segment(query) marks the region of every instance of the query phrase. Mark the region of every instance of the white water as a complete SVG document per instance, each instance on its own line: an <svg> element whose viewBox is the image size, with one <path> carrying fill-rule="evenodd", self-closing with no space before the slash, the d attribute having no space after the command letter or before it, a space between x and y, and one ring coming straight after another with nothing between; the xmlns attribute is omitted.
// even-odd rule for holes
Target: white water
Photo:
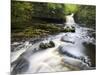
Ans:
<svg viewBox="0 0 100 75"><path fill-rule="evenodd" d="M71 15L66 16L66 21L64 29L65 28L67 27L71 28L71 26L75 26L76 24L73 17L74 16L73 12Z"/></svg>
<svg viewBox="0 0 100 75"><path fill-rule="evenodd" d="M28 66L26 71L20 72L21 73L32 73L47 72L53 72L64 71L79 70L83 67L80 66L85 66L86 70L88 66L88 65L81 61L81 60L73 58L73 57L66 56L59 53L58 50L59 48L57 47L61 46L65 46L65 50L68 49L70 49L69 53L70 53L76 56L84 56L83 52L84 54L84 52L81 46L80 41L76 42L75 44L73 47L73 44L64 42L65 41L61 41L61 38L67 35L68 36L70 36L72 42L73 41L75 42L75 41L80 39L76 39L79 38L81 39L82 36L86 36L86 34L85 33L81 34L79 34L83 32L80 32L79 28L77 28L76 31L76 33L61 33L57 35L48 37L48 38L42 41L43 42L49 42L51 40L55 43L55 47L46 49L47 50L39 50L40 51L34 52L34 49L35 47L38 51L38 48L39 45L41 41L32 45L32 43L31 45L28 41L24 43L24 47L19 50L15 51L11 53L11 63L15 61L15 60L24 59L28 61L29 66ZM75 24L73 17L73 14L72 14L68 16L67 15L67 19L66 26L70 26L71 27L72 25L76 25ZM13 68L17 68L12 65L11 67L11 71L13 71ZM71 46L72 44L72 47L69 46ZM80 35L81 37L79 37ZM74 36L71 36L72 35ZM83 68L84 70L84 67Z"/></svg>

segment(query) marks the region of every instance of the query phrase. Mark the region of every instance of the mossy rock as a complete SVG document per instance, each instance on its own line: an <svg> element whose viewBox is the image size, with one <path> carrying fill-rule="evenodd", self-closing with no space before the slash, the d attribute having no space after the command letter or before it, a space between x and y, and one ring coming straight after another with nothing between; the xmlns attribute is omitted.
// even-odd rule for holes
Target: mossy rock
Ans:
<svg viewBox="0 0 100 75"><path fill-rule="evenodd" d="M40 43L39 48L41 49L45 49L55 47L55 45L53 41L48 42L50 43Z"/></svg>
<svg viewBox="0 0 100 75"><path fill-rule="evenodd" d="M42 43L40 43L39 48L43 49L47 49L47 48L46 44Z"/></svg>
<svg viewBox="0 0 100 75"><path fill-rule="evenodd" d="M75 27L73 26L71 26L71 28L69 27L64 28L63 27L62 32L75 32Z"/></svg>
<svg viewBox="0 0 100 75"><path fill-rule="evenodd" d="M51 41L49 42L50 46L51 47L55 47L55 45L53 41Z"/></svg>

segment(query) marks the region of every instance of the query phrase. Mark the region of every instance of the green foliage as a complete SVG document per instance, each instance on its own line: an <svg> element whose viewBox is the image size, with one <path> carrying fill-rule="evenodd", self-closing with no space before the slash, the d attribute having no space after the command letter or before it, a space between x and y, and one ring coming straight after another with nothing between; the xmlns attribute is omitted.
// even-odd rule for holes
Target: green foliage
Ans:
<svg viewBox="0 0 100 75"><path fill-rule="evenodd" d="M96 13L96 7L95 6L91 6L87 5L89 6L85 5L80 5L80 9L78 11L75 15L75 19L77 23L83 24L87 24L85 25L90 26L95 25Z"/></svg>
<svg viewBox="0 0 100 75"><path fill-rule="evenodd" d="M72 13L76 13L79 9L79 5L71 4L65 4L64 6L65 14L67 15Z"/></svg>
<svg viewBox="0 0 100 75"><path fill-rule="evenodd" d="M75 14L74 18L75 18L76 23L81 23L89 25L91 25L95 24L95 14L96 16L95 10L95 6L78 5L72 4L66 4L48 3L34 2L18 1L12 1L11 6L11 26L12 38L16 38L17 37L22 38L39 37L49 35L49 34L53 34L61 32L75 32L75 28L70 29L70 28L63 29L63 27L60 27L55 24L51 24L46 22L46 21L42 19L45 18L49 18L51 21L51 19L55 20L59 19L60 21L62 20L67 21L64 19L66 19L65 17L70 14L73 13ZM53 45L53 44L51 41L50 43ZM59 23L58 20L57 23Z"/></svg>
<svg viewBox="0 0 100 75"><path fill-rule="evenodd" d="M28 22L36 22L34 21L38 22L38 20L41 22L39 19L36 20L35 18L37 17L38 18L47 18L56 19L54 20L58 19L64 21L65 21L65 16L69 14L77 12L78 8L78 5L68 4L62 4L58 3L60 4L54 3L44 3L36 2L38 3L32 2L26 2L22 1L24 2L20 1L12 1L11 6L11 20L12 24L16 23L20 23L21 21L21 23Z"/></svg>
<svg viewBox="0 0 100 75"><path fill-rule="evenodd" d="M12 25L16 23L33 22L37 20L33 17L48 18L57 19L61 19L65 20L65 16L69 14L74 13L75 15L76 21L80 22L81 23L91 24L95 24L95 13L96 15L95 10L95 6L80 5L72 4L62 4L58 3L60 4L54 3L44 3L36 2L38 3L32 2L28 2L16 1L12 1L11 8L12 8L11 13L11 19L12 21L10 22L14 23ZM37 21L38 23L38 20Z"/></svg>
<svg viewBox="0 0 100 75"><path fill-rule="evenodd" d="M33 12L32 3L26 2L22 2L18 1L20 2L14 1L12 1L11 6L11 17L12 23L17 22L25 22L31 20L32 17L31 16Z"/></svg>
<svg viewBox="0 0 100 75"><path fill-rule="evenodd" d="M34 10L33 10L35 15L32 16L37 17L43 17L44 19L44 17L48 18L52 18L57 19L58 18L59 19L63 19L65 15L64 16L64 12L63 8L64 4L48 3L33 3L33 6ZM42 11L42 15L41 13Z"/></svg>

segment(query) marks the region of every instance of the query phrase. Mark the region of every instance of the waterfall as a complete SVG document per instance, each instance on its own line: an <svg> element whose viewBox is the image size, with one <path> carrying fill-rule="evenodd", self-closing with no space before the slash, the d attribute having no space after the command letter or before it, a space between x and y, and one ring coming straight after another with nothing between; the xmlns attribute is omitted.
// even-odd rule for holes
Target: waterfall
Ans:
<svg viewBox="0 0 100 75"><path fill-rule="evenodd" d="M64 29L65 28L67 27L72 28L73 25L74 27L76 23L75 22L73 16L75 15L73 13L70 15L66 16L66 21Z"/></svg>
<svg viewBox="0 0 100 75"><path fill-rule="evenodd" d="M60 34L50 36L46 38L45 39L38 42L36 42L33 44L29 41L28 41L21 43L16 43L12 44L13 46L17 44L19 44L11 53L11 71L13 75L18 73L21 74L35 73L46 72L57 72L64 71L81 70L85 70L92 69L92 67L90 67L90 63L91 64L86 54L88 50L86 48L83 44L84 42L89 43L94 41L92 37L87 36L87 31L88 33L89 29L81 27L78 27L76 26L76 32L74 33L68 32L70 33L58 33ZM66 20L65 27L63 28L69 27L71 28L76 25L74 18L73 19L74 14L73 13L70 15L66 16ZM51 48L43 49L45 50L39 49L39 46L41 42L46 43L50 42L48 41L53 41L55 45L55 47ZM90 51L92 51L91 48Z"/></svg>

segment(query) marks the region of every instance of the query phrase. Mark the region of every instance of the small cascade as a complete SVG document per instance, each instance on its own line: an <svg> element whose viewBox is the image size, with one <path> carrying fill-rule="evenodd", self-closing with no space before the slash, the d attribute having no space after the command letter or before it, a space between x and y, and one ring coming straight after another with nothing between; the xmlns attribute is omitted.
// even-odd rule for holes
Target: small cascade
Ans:
<svg viewBox="0 0 100 75"><path fill-rule="evenodd" d="M66 16L66 20L65 27L63 28L69 27L70 28L74 27L76 23L75 22L73 16L75 15L73 13L70 15Z"/></svg>

